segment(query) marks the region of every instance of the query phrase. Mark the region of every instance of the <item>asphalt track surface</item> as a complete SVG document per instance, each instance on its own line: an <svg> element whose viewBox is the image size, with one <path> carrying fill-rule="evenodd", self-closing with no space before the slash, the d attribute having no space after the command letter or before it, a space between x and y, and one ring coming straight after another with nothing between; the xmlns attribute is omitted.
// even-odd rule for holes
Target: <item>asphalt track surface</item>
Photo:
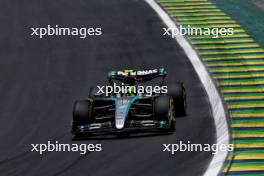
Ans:
<svg viewBox="0 0 264 176"><path fill-rule="evenodd" d="M133 0L88 0L71 0L36 0L32 1L20 0L2 0L0 4L0 127L0 176L22 176L76 175L80 176L127 175L164 175L195 176L202 175L210 161L212 154L203 152L178 152L174 155L162 151L162 144L177 143L181 140L185 142L214 144L215 138L215 129L207 97L199 80L186 56L173 39L162 37L162 27L164 27L156 13L143 1ZM70 125L73 101L86 96L90 85L105 85L107 72L114 69L134 68L139 69L151 68L164 67L168 70L168 82L183 81L187 88L188 108L188 114L186 118L177 119L176 132L170 135L133 137L121 139L103 137L89 140L73 141L70 132ZM40 39L30 36L30 27L45 26L49 24L73 27L103 27L103 36L80 39L76 37L55 37ZM31 144L42 143L47 143L48 140L57 141L61 143L101 143L103 148L102 152L90 152L85 155L81 155L77 152L47 152L42 155L31 151Z"/></svg>

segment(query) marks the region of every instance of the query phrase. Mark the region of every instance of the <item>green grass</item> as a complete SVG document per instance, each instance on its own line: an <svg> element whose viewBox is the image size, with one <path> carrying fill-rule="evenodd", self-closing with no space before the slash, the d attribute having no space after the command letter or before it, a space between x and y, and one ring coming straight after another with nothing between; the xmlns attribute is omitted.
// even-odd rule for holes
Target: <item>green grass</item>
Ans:
<svg viewBox="0 0 264 176"><path fill-rule="evenodd" d="M264 47L264 39L263 35L264 23L264 12L251 2L251 0L211 0L211 2L214 2L219 8L223 10L229 15L233 17L247 32L249 34L255 39L257 43L258 43Z"/></svg>

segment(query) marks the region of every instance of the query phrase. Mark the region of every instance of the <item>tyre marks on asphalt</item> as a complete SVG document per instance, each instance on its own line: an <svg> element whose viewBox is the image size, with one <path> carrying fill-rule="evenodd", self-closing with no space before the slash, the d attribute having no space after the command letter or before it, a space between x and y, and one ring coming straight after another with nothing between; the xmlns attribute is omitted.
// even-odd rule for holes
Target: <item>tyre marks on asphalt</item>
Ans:
<svg viewBox="0 0 264 176"><path fill-rule="evenodd" d="M38 0L30 5L23 0L11 0L6 2L7 6L0 6L0 12L7 18L6 25L10 27L2 33L14 33L20 42L11 38L7 41L0 40L3 46L0 69L3 73L0 77L3 82L1 89L5 97L0 100L1 105L1 137L4 142L1 146L0 155L2 161L14 158L9 162L3 163L0 167L1 175L61 175L115 175L141 175L143 172L145 176L162 175L173 175L177 173L182 176L199 175L203 173L211 159L211 153L179 152L173 156L168 153L162 152L162 143L176 143L181 140L187 142L213 144L215 139L214 124L206 94L191 64L180 47L176 45L174 40L162 38L162 27L164 27L156 13L143 1L131 0L94 0L84 1L80 0L72 1L67 0L62 3L51 0ZM94 139L79 141L77 142L87 144L100 140L104 150L98 153L93 152L83 157L76 153L50 152L46 153L42 156L36 153L27 153L32 143L44 143L60 134L67 134L59 139L60 143L73 143L70 128L72 108L74 100L86 97L90 86L103 85L107 82L107 71L130 68L139 69L150 69L164 67L168 70L168 82L183 81L187 87L188 108L188 117L177 120L175 133L171 135L165 135L132 137L127 139ZM74 38L54 38L39 40L31 39L21 34L28 35L25 28L37 25L46 25L47 23L65 26L90 26L97 25L102 26L104 32L102 38L94 38L82 40ZM13 21L14 14L19 14L15 17L19 24ZM188 169L191 164L192 169Z"/></svg>

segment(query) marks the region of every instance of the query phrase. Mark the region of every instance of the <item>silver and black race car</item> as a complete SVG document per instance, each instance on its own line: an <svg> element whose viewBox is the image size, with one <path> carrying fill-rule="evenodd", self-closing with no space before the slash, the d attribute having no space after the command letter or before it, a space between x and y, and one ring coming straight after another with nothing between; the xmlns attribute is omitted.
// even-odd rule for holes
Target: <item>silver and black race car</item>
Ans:
<svg viewBox="0 0 264 176"><path fill-rule="evenodd" d="M175 118L185 116L186 114L186 93L183 83L167 84L165 83L166 71L162 68L158 69L150 70L134 70L112 71L108 74L109 86L113 86L117 82L119 82L121 88L126 88L125 91L113 92L107 95L99 91L98 88L91 88L88 97L82 100L79 100L74 103L73 113L72 130L74 137L105 133L107 134L112 133L116 134L125 133L147 131L166 131L171 132L175 130ZM153 81L158 78L160 78L158 87L162 87L160 93L156 88L150 92L142 88L142 84ZM141 91L138 90L141 85Z"/></svg>

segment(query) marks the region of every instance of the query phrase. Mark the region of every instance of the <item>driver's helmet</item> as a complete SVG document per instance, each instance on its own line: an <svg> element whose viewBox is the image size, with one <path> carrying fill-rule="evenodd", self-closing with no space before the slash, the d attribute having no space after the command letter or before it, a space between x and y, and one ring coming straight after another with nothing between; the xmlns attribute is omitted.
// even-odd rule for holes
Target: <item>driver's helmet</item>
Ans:
<svg viewBox="0 0 264 176"><path fill-rule="evenodd" d="M136 85L136 79L135 77L130 75L129 73L128 75L124 77L123 82L126 87L127 87L126 91L127 91L126 95L129 96L133 96L137 95L136 88L135 83Z"/></svg>

